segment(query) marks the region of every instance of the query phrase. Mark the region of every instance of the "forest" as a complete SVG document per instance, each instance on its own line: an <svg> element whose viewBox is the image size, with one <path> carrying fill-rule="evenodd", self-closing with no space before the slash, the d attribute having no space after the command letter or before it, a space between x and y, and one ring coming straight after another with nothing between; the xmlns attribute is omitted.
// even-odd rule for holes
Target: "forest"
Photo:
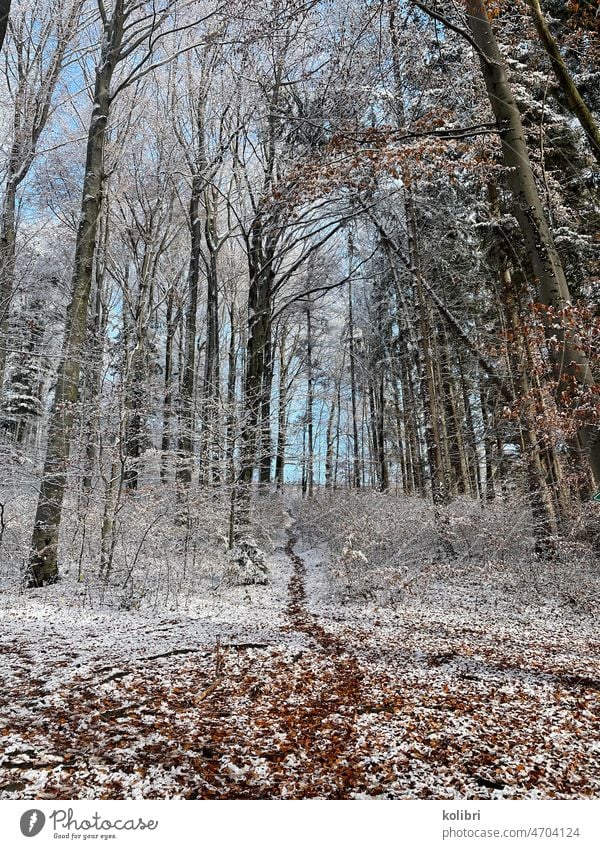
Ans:
<svg viewBox="0 0 600 849"><path fill-rule="evenodd" d="M0 0L0 670L0 799L156 798L325 799L590 798L598 796L600 543L600 6L592 0Z"/></svg>

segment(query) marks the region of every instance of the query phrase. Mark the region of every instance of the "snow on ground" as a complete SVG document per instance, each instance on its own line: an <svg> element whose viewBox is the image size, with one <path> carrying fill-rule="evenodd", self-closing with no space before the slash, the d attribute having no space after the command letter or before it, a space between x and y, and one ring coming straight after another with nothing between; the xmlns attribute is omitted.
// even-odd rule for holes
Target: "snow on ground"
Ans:
<svg viewBox="0 0 600 849"><path fill-rule="evenodd" d="M521 603L474 571L469 583L459 570L435 577L423 593L389 606L370 602L341 603L326 552L301 539L285 547L293 528L283 529L269 562L272 580L267 587L220 587L189 599L184 610L120 610L92 607L82 587L66 583L0 599L0 668L3 682L0 721L0 798L588 798L600 794L600 644L593 616L564 605Z"/></svg>

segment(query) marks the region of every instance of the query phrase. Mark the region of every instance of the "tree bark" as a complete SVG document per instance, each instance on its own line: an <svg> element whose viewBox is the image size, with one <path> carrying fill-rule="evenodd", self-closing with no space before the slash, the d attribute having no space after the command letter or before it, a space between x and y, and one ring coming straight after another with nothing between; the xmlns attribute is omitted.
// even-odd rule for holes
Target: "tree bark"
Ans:
<svg viewBox="0 0 600 849"><path fill-rule="evenodd" d="M226 437L226 470L227 482L232 485L235 479L236 413L237 353L237 331L235 319L235 304L233 301L228 307L230 331L228 351L227 398Z"/></svg>
<svg viewBox="0 0 600 849"><path fill-rule="evenodd" d="M163 484L168 483L169 453L171 442L172 385L173 371L173 342L175 331L175 323L173 319L174 295L174 288L171 284L167 294L166 307L166 330L164 374L163 415L161 445L161 456L160 477Z"/></svg>
<svg viewBox="0 0 600 849"><path fill-rule="evenodd" d="M204 374L203 401L203 435L204 451L202 455L203 475L204 482L211 485L219 483L219 461L218 409L220 390L219 339L219 300L217 255L218 251L216 225L216 198L214 190L206 190L206 206L205 237L207 249L207 315L206 352Z"/></svg>
<svg viewBox="0 0 600 849"><path fill-rule="evenodd" d="M202 193L204 179L198 168L192 178L192 187L188 212L191 242L187 282L187 294L188 300L185 321L185 349L183 370L180 389L181 404L180 429L178 447L178 464L176 472L176 481L186 487L191 484L193 468L194 422L194 398L196 367L196 335L199 281L202 238L202 227L200 218Z"/></svg>
<svg viewBox="0 0 600 849"><path fill-rule="evenodd" d="M358 418L357 407L356 364L356 357L354 331L353 297L352 286L352 281L349 280L348 309L349 366L350 365L352 428L352 485L357 489L361 489L361 469L359 449ZM352 265L352 245L349 241L350 265Z"/></svg>
<svg viewBox="0 0 600 849"><path fill-rule="evenodd" d="M314 381L313 354L312 318L311 311L312 305L309 303L306 308L307 332L307 398L306 407L307 429L307 462L306 466L307 486L307 494L309 498L313 498L314 492Z"/></svg>
<svg viewBox="0 0 600 849"><path fill-rule="evenodd" d="M63 503L67 482L67 470L75 408L77 400L82 351L87 335L87 317L97 233L105 175L103 167L106 132L111 102L110 87L123 36L124 0L117 0L112 18L105 22L103 48L96 72L92 115L88 136L80 221L77 234L71 299L67 312L65 333L54 399L50 416L46 455L32 538L32 551L29 564L29 583L35 587L58 580L58 539Z"/></svg>
<svg viewBox="0 0 600 849"><path fill-rule="evenodd" d="M284 486L285 460L287 441L287 414L289 361L286 361L286 354L285 347L287 334L282 330L279 342L279 362L278 367L279 375L277 425L277 435L275 477L277 491L283 491Z"/></svg>

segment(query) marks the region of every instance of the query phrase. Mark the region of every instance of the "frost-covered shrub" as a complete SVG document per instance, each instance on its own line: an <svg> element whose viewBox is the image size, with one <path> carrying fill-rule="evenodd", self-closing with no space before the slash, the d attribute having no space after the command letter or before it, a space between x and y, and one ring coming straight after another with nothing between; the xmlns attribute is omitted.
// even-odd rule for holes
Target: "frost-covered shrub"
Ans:
<svg viewBox="0 0 600 849"><path fill-rule="evenodd" d="M265 493L253 499L250 513L252 537L257 541L262 550L270 552L274 549L276 536L280 533L284 523L285 514L279 494L273 493Z"/></svg>
<svg viewBox="0 0 600 849"><path fill-rule="evenodd" d="M338 578L344 583L347 594L361 594L367 597L372 597L373 593L364 579L369 575L369 563L365 554L359 549L355 548L354 535L350 534L341 552L333 561L333 575Z"/></svg>
<svg viewBox="0 0 600 849"><path fill-rule="evenodd" d="M333 496L323 495L302 505L300 516L300 528L310 542L326 544L332 554L332 575L344 597L357 597L370 598L383 595L396 597L405 592L412 592L439 557L443 547L435 527L433 508L421 499L413 498L399 499L372 492L358 493L336 492Z"/></svg>
<svg viewBox="0 0 600 849"><path fill-rule="evenodd" d="M572 605L587 609L600 604L600 570L591 532L600 510L592 517L589 504L576 514L560 539L552 540L554 555L550 558L537 556L535 547L534 522L527 500L517 494L483 503L460 497L445 508L434 508L432 504L421 499L369 492L336 492L303 502L300 508L299 526L306 544L325 545L329 552L330 576L340 599L372 600L387 603L428 595L433 599L452 585L458 604L468 598L472 604L495 604L500 597L559 606Z"/></svg>
<svg viewBox="0 0 600 849"><path fill-rule="evenodd" d="M486 563L504 564L530 558L534 550L535 542L533 531L533 521L530 508L524 499L515 494L507 499L498 498L490 502L480 502L465 498L456 499L449 506L438 511L441 520L439 530L445 537L454 557L462 561L469 560Z"/></svg>
<svg viewBox="0 0 600 849"><path fill-rule="evenodd" d="M237 585L266 585L270 577L265 554L260 548L255 540L251 538L245 538L238 541L236 545L227 555L232 567L227 572L228 580Z"/></svg>

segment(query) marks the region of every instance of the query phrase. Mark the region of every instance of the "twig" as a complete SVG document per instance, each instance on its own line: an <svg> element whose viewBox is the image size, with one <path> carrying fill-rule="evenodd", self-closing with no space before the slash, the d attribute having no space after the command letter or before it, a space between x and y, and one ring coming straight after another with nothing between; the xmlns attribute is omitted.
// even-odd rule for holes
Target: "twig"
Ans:
<svg viewBox="0 0 600 849"><path fill-rule="evenodd" d="M217 678L214 682L197 696L195 700L198 704L203 701L214 692L222 681L222 678Z"/></svg>

